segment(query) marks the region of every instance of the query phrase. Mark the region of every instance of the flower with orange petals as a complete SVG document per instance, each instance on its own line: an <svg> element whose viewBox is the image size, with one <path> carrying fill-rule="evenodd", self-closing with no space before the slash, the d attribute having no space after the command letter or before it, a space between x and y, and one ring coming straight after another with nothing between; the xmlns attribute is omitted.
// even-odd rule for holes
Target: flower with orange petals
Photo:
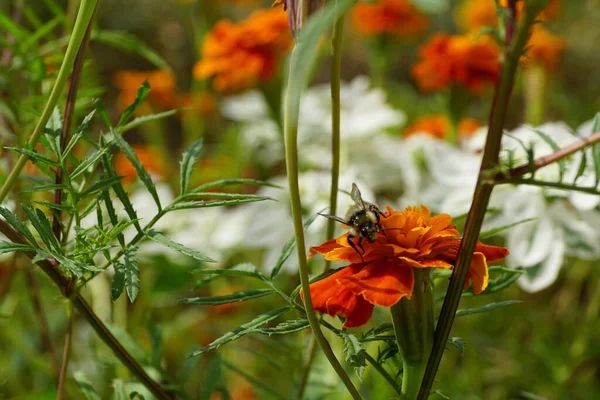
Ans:
<svg viewBox="0 0 600 400"><path fill-rule="evenodd" d="M402 132L405 138L420 133L424 133L440 139L444 139L449 135L451 127L451 123L448 117L444 115L432 115L418 118ZM471 118L464 118L459 121L457 129L460 136L470 136L483 125L476 120Z"/></svg>
<svg viewBox="0 0 600 400"><path fill-rule="evenodd" d="M148 100L152 105L162 109L168 109L174 107L176 95L176 80L175 76L172 72L165 69L145 71L121 71L116 74L114 80L115 84L120 90L120 94L117 102L120 109L123 110L128 106L133 103L136 97L139 87L147 80L151 88L148 96Z"/></svg>
<svg viewBox="0 0 600 400"><path fill-rule="evenodd" d="M450 36L443 34L435 34L426 44L421 47L419 54L421 60L413 66L411 73L416 80L421 91L429 91L438 90L454 84L459 84L476 93L481 91L486 83L493 83L497 81L500 70L500 48L490 37L474 37L467 35Z"/></svg>
<svg viewBox="0 0 600 400"><path fill-rule="evenodd" d="M533 28L530 38L527 45L528 49L525 55L522 59L526 66L530 64L537 64L542 65L545 69L550 71L554 69L558 63L561 55L565 48L566 44L565 40L551 33L540 24L536 24Z"/></svg>
<svg viewBox="0 0 600 400"><path fill-rule="evenodd" d="M359 327L370 320L375 305L387 307L394 306L402 297L411 298L414 284L413 268L436 268L453 269L461 241L460 234L452 224L452 217L446 213L432 217L429 209L423 205L419 207L409 207L399 213L388 207L380 222L385 234L380 232L375 242L364 241L364 253L358 254L348 241L348 233L310 249L311 255L320 254L330 261L343 261L351 263L325 278L309 285L314 309L332 316L339 315L345 318L344 327ZM471 283L476 294L481 293L488 285L488 263L503 260L509 253L507 249L478 242L475 248L467 276L464 289Z"/></svg>
<svg viewBox="0 0 600 400"><path fill-rule="evenodd" d="M351 15L353 24L359 33L367 36L385 34L390 34L403 37L417 35L423 32L428 26L428 18L418 10L413 4L406 0L381 0L375 4L358 3L352 10Z"/></svg>
<svg viewBox="0 0 600 400"><path fill-rule="evenodd" d="M164 177L165 173L165 163L159 150L153 147L149 146L134 145L132 147L141 163L147 171L159 176ZM132 182L137 176L136 171L132 164L122 152L117 152L114 157L114 163L116 174L123 177L123 182L126 183Z"/></svg>
<svg viewBox="0 0 600 400"><path fill-rule="evenodd" d="M194 78L199 79L213 78L213 85L217 91L226 93L242 91L255 86L262 82L268 82L277 75L280 60L286 55L293 43L286 15L280 10L273 9L256 11L247 19L237 24L224 20L218 22L204 40L201 51L201 59L194 68Z"/></svg>

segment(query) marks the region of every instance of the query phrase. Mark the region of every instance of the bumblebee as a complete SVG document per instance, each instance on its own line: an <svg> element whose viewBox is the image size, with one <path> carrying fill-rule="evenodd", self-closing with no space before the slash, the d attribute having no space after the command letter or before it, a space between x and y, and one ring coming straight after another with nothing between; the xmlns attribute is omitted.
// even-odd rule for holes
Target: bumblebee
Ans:
<svg viewBox="0 0 600 400"><path fill-rule="evenodd" d="M345 219L332 215L318 213L322 216L336 221L348 226L348 244L362 257L365 251L362 243L364 238L373 244L376 240L380 231L385 235L385 232L380 223L380 218L385 216L376 205L363 201L361 193L356 184L352 183L351 198L356 204L348 210ZM358 237L358 240L356 244L351 240Z"/></svg>

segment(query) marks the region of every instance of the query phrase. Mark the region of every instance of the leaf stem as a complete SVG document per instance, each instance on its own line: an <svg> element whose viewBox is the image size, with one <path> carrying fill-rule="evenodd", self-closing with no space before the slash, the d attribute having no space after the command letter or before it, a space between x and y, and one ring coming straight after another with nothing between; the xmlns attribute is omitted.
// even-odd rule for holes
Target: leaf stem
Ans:
<svg viewBox="0 0 600 400"><path fill-rule="evenodd" d="M398 383L388 372L385 368L372 357L369 353L365 351L364 354L366 358L371 364L390 385L395 390L398 395L402 396L402 388L398 384Z"/></svg>
<svg viewBox="0 0 600 400"><path fill-rule="evenodd" d="M418 396L418 400L424 400L428 398L434 380L449 336L458 306L469 266L493 188L484 178L486 171L493 170L498 166L501 141L505 120L519 62L521 55L529 37L529 31L538 13L536 6L527 4L524 9L519 28L514 39L512 37L512 27L516 20L514 13L510 13L507 24L511 29L507 29L507 54L495 92L489 120L489 128L484 152L480 169L480 175L475 190L471 207L465 225L464 236L459 249L456 263L438 321L435 333L433 347ZM513 11L516 0L509 0L509 6Z"/></svg>
<svg viewBox="0 0 600 400"><path fill-rule="evenodd" d="M291 59L289 70L289 76L285 99L284 127L285 145L286 165L290 195L291 210L294 227L299 266L299 272L302 289L305 294L304 301L307 317L316 340L330 363L354 399L361 399L360 395L336 357L321 330L312 305L310 290L302 216L300 193L298 181L298 150L297 146L299 103L300 92L293 91L294 87L290 82L294 82L297 57L293 57L298 48L297 44L292 51Z"/></svg>
<svg viewBox="0 0 600 400"><path fill-rule="evenodd" d="M56 400L62 400L64 397L64 393L66 378L70 356L71 345L74 315L71 304L68 304L69 309L68 314L68 322L64 345L62 363L59 376L58 382L57 395Z"/></svg>
<svg viewBox="0 0 600 400"><path fill-rule="evenodd" d="M42 114L29 139L28 144L33 148L41 135L57 103L68 78L70 66L72 66L87 29L94 14L94 11L99 0L82 0L72 34L68 44L64 59L57 76L56 80ZM8 194L26 163L29 157L24 154L21 154L6 180L0 189L0 203L2 203Z"/></svg>

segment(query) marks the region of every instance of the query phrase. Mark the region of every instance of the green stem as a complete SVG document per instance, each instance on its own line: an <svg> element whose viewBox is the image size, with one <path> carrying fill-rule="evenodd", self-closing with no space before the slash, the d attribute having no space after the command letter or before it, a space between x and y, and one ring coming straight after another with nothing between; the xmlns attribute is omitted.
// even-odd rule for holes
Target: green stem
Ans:
<svg viewBox="0 0 600 400"><path fill-rule="evenodd" d="M538 126L543 123L545 117L545 113L547 93L547 75L544 66L540 64L534 64L524 69L523 74L524 80L525 122L534 126Z"/></svg>
<svg viewBox="0 0 600 400"><path fill-rule="evenodd" d="M403 362L403 371L402 400L416 400L425 369L426 364L432 348L434 328L433 307L433 299L429 275L431 269L414 268L414 285L411 299L403 298L391 308L392 319L396 338Z"/></svg>
<svg viewBox="0 0 600 400"><path fill-rule="evenodd" d="M56 400L62 400L64 397L64 392L70 355L72 336L73 325L74 315L71 304L68 304L68 322L64 345L62 363L60 370L59 378L58 382L57 395Z"/></svg>
<svg viewBox="0 0 600 400"><path fill-rule="evenodd" d="M331 175L330 202L329 213L336 216L337 210L337 197L339 186L340 162L340 150L341 136L340 127L341 123L340 118L340 111L341 107L340 96L341 65L342 43L344 24L344 15L337 19L334 25L332 40L331 88L332 110L332 131L331 154L332 158ZM335 220L327 219L327 232L326 240L332 239L334 235L336 224ZM330 267L330 261L326 259L324 270L325 273Z"/></svg>
<svg viewBox="0 0 600 400"><path fill-rule="evenodd" d="M377 362L369 353L365 351L364 354L367 360L380 374L390 385L395 390L398 395L402 396L402 389L397 382L380 363Z"/></svg>
<svg viewBox="0 0 600 400"><path fill-rule="evenodd" d="M448 339L462 293L462 289L466 278L469 266L493 188L485 179L480 178L476 186L471 207L465 225L464 236L459 249L456 262L436 328L433 347L418 396L418 400L424 400L428 398ZM532 5L528 4L524 7L524 11L518 31L514 39L507 43L509 47L498 84L496 88L490 116L488 133L480 170L480 177L484 176L497 167L499 161L500 145L512 90L521 55L529 37L529 31L538 13L534 8L539 6L533 1ZM512 38L512 30L506 34ZM514 6L515 1L511 0L510 4Z"/></svg>
<svg viewBox="0 0 600 400"><path fill-rule="evenodd" d="M68 79L71 66L72 66L88 27L91 22L98 0L82 0L74 27L65 55L63 62L57 76L56 81L45 106L41 116L30 137L28 143L33 148L35 146L47 123ZM2 203L8 194L26 163L29 158L23 154L19 156L16 164L0 189L0 203Z"/></svg>
<svg viewBox="0 0 600 400"><path fill-rule="evenodd" d="M297 144L298 128L299 102L297 98L293 98L294 95L300 96L292 90L294 86L290 84L295 78L295 58L292 53L289 73L289 77L285 102L284 128L286 164L290 196L291 210L294 227L299 266L299 272L302 289L305 294L304 301L307 317L316 340L330 363L354 399L361 399L360 395L336 357L320 328L319 323L314 311L310 294L310 289L302 215L301 201L298 180L298 151ZM292 52L297 51L297 45Z"/></svg>

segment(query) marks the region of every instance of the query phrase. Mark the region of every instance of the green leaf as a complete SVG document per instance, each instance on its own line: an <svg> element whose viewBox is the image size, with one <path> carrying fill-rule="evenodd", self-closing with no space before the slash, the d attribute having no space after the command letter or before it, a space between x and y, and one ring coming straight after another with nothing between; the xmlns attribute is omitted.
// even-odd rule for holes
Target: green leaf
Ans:
<svg viewBox="0 0 600 400"><path fill-rule="evenodd" d="M464 354L466 343L464 339L460 337L449 337L447 343L454 346L460 351L461 355Z"/></svg>
<svg viewBox="0 0 600 400"><path fill-rule="evenodd" d="M276 293L275 289L257 289L255 290L251 290L235 292L228 295L207 297L184 298L179 301L180 303L185 304L208 305L218 305L227 304L235 302L240 302L262 297Z"/></svg>
<svg viewBox="0 0 600 400"><path fill-rule="evenodd" d="M215 207L236 205L266 200L270 200L272 198L260 196L254 196L254 197L243 199L230 200L214 201L190 201L173 204L169 206L164 210L169 211L182 210L191 209L206 208Z"/></svg>
<svg viewBox="0 0 600 400"><path fill-rule="evenodd" d="M219 388L217 387L221 384L222 366L222 360L220 354L216 353L212 358L208 364L206 372L204 379L203 389L200 395L200 400L209 400L214 392Z"/></svg>
<svg viewBox="0 0 600 400"><path fill-rule="evenodd" d="M119 223L110 195L109 191L105 190L100 195L104 203L110 220L113 227L117 226ZM125 247L124 235L118 233L117 237L122 247ZM138 220L133 220L136 221Z"/></svg>
<svg viewBox="0 0 600 400"><path fill-rule="evenodd" d="M265 278L252 263L242 263L228 269L196 269L191 272L195 274L199 274L208 275L207 277L197 282L195 286L196 288L207 283L217 279L221 277L230 276L241 276L250 277L258 279L265 280Z"/></svg>
<svg viewBox="0 0 600 400"><path fill-rule="evenodd" d="M576 174L573 180L572 184L575 185L578 179L584 174L587 164L587 156L585 151L581 151L581 155L582 157Z"/></svg>
<svg viewBox="0 0 600 400"><path fill-rule="evenodd" d="M154 200L159 210L162 210L162 208L159 197L154 184L150 176L140 161L135 152L127 142L119 135L113 130L111 130L112 136L117 145L123 153L129 160L132 164L137 173L137 174L150 193Z"/></svg>
<svg viewBox="0 0 600 400"><path fill-rule="evenodd" d="M501 226L500 227L481 232L480 234L480 238L484 238L488 237L493 236L501 232L509 229L515 226L517 226L521 224L535 220L537 218L530 218L526 219L509 224Z"/></svg>
<svg viewBox="0 0 600 400"><path fill-rule="evenodd" d="M148 95L150 91L150 85L146 79L138 89L134 102L126 108L121 117L117 125L120 126L127 122L138 108L147 100ZM111 128L111 132L113 132L113 136L120 136L115 132Z"/></svg>
<svg viewBox="0 0 600 400"><path fill-rule="evenodd" d="M107 128L112 128L112 124L109 117L104 104L100 99L97 98L93 100L94 107L100 118Z"/></svg>
<svg viewBox="0 0 600 400"><path fill-rule="evenodd" d="M33 246L37 246L38 244L35 238L32 233L22 220L16 217L16 215L11 212L8 208L0 206L0 215L2 215L9 225L11 225L15 230L26 238Z"/></svg>
<svg viewBox="0 0 600 400"><path fill-rule="evenodd" d="M91 38L93 40L105 44L126 53L137 54L158 68L165 69L170 69L169 64L156 52L135 36L127 32L119 31L93 30Z"/></svg>
<svg viewBox="0 0 600 400"><path fill-rule="evenodd" d="M342 332L343 342L343 349L346 361L349 364L353 367L360 381L362 381L363 374L366 367L366 360L365 351L360 342L352 333Z"/></svg>
<svg viewBox="0 0 600 400"><path fill-rule="evenodd" d="M20 251L27 252L34 251L35 253L36 249L33 247L28 245L0 240L0 254L2 254Z"/></svg>
<svg viewBox="0 0 600 400"><path fill-rule="evenodd" d="M287 260L289 258L295 247L295 236L291 236L288 240L284 246L280 255L271 272L270 279L274 279L280 271L283 265ZM303 228L305 232L308 228L314 221L319 214L315 214L307 219L304 223Z"/></svg>
<svg viewBox="0 0 600 400"><path fill-rule="evenodd" d="M116 301L121 295L125 287L125 267L120 261L116 260L113 264L114 269L114 273L113 278L111 285L111 297L113 301Z"/></svg>
<svg viewBox="0 0 600 400"><path fill-rule="evenodd" d="M42 240L49 249L53 249L58 252L63 252L60 244L54 235L49 221L48 220L41 210L35 210L28 206L23 205L23 209L25 213Z"/></svg>
<svg viewBox="0 0 600 400"><path fill-rule="evenodd" d="M549 136L543 132L539 130L534 130L536 134L542 138L553 150L555 152L559 150L560 150L560 148L556 142ZM564 174L566 170L566 164L564 158L562 158L558 160L559 172L559 181L562 181L563 179Z"/></svg>
<svg viewBox="0 0 600 400"><path fill-rule="evenodd" d="M202 138L189 146L183 154L182 160L180 163L180 189L182 195L188 191L189 182L193 168L199 156L203 143Z"/></svg>
<svg viewBox="0 0 600 400"><path fill-rule="evenodd" d="M51 202L45 201L34 201L34 204L35 203L53 210L63 211L71 213L76 211L72 205L64 204L56 204Z"/></svg>
<svg viewBox="0 0 600 400"><path fill-rule="evenodd" d="M192 192L180 196L180 199L185 200L198 201L201 199L216 199L239 200L253 200L255 201L270 200L277 201L270 197L251 194L230 193L216 192Z"/></svg>
<svg viewBox="0 0 600 400"><path fill-rule="evenodd" d="M119 379L114 379L112 382L112 386L114 390L114 395L113 400L129 400L129 398L124 381Z"/></svg>
<svg viewBox="0 0 600 400"><path fill-rule="evenodd" d="M212 189L235 185L251 185L272 187L277 188L281 188L281 186L268 182L259 180L249 179L224 179L201 185L191 191L194 192L198 192L207 191Z"/></svg>
<svg viewBox="0 0 600 400"><path fill-rule="evenodd" d="M181 244L175 242L156 231L151 230L145 235L150 239L155 242L163 245L167 247L175 250L185 255L192 257L197 260L204 262L217 262L211 258L204 255L197 251L188 248Z"/></svg>
<svg viewBox="0 0 600 400"><path fill-rule="evenodd" d="M257 328L252 331L255 332L268 335L268 336L275 335L279 335L288 334L300 331L311 327L307 319L298 319L296 320L290 320L279 323L277 326L270 328Z"/></svg>
<svg viewBox="0 0 600 400"><path fill-rule="evenodd" d="M205 347L191 353L188 357L195 357L205 352L216 349L225 344L238 339L246 334L250 333L255 329L275 319L285 313L294 309L292 306L288 306L272 310L266 313L260 315L248 323L244 324L220 337Z"/></svg>
<svg viewBox="0 0 600 400"><path fill-rule="evenodd" d="M491 303L481 307L477 308L467 309L461 310L457 310L456 317L474 314L484 312L495 309L501 307L509 306L510 305L522 303L521 301L515 300L504 301L495 303Z"/></svg>
<svg viewBox="0 0 600 400"><path fill-rule="evenodd" d="M600 182L600 143L597 143L592 146L592 155L595 169L596 185ZM600 112L595 115L593 122L592 132L596 132L600 131Z"/></svg>
<svg viewBox="0 0 600 400"><path fill-rule="evenodd" d="M116 176L108 178L101 179L96 182L91 186L79 194L79 199L83 199L90 196L95 195L108 189L114 186L121 183L122 177L120 176Z"/></svg>
<svg viewBox="0 0 600 400"><path fill-rule="evenodd" d="M47 191L54 191L58 189L66 190L68 189L67 185L63 184L46 184L48 185L33 186L35 187L24 189L22 189L22 192L25 193L44 192Z"/></svg>
<svg viewBox="0 0 600 400"><path fill-rule="evenodd" d="M183 361L179 370L179 374L177 378L177 381L182 388L189 378L190 378L200 359L199 357L193 357L193 353L202 349L198 346L194 346L190 351L187 356Z"/></svg>
<svg viewBox="0 0 600 400"><path fill-rule="evenodd" d="M130 122L126 124L120 126L116 128L117 132L120 134L122 134L141 125L150 121L160 120L174 115L183 110L181 109L174 109L168 111L147 115L141 116L134 119Z"/></svg>
<svg viewBox="0 0 600 400"><path fill-rule="evenodd" d="M59 163L55 161L43 156L36 152L28 149L23 148L9 147L4 148L8 150L13 150L19 153L23 154L27 156L31 159L40 163L56 167L60 167Z"/></svg>
<svg viewBox="0 0 600 400"><path fill-rule="evenodd" d="M80 389L84 395L86 399L91 400L101 400L100 396L90 381L86 378L85 374L81 371L76 371L73 375L73 377L77 383Z"/></svg>
<svg viewBox="0 0 600 400"><path fill-rule="evenodd" d="M0 11L0 29L3 30L12 35L18 40L15 41L19 44L21 39L22 40L26 38L30 33L19 25L5 14Z"/></svg>
<svg viewBox="0 0 600 400"><path fill-rule="evenodd" d="M92 149L84 161L76 167L70 175L71 179L74 179L82 173L87 171L91 167L97 163L103 156L105 152L109 149L105 147L98 150Z"/></svg>
<svg viewBox="0 0 600 400"><path fill-rule="evenodd" d="M63 162L77 143L83 136L85 131L88 127L91 120L95 114L97 110L92 110L83 120L75 132L66 146L61 156Z"/></svg>
<svg viewBox="0 0 600 400"><path fill-rule="evenodd" d="M115 276L117 272L122 273L126 289L127 294L131 302L133 303L139 292L140 287L139 274L139 270L137 266L137 260L136 255L137 247L134 246L129 248L125 251L123 263L118 262L114 262ZM116 295L120 295L118 281L116 285L113 278L113 286L111 290L114 299Z"/></svg>

